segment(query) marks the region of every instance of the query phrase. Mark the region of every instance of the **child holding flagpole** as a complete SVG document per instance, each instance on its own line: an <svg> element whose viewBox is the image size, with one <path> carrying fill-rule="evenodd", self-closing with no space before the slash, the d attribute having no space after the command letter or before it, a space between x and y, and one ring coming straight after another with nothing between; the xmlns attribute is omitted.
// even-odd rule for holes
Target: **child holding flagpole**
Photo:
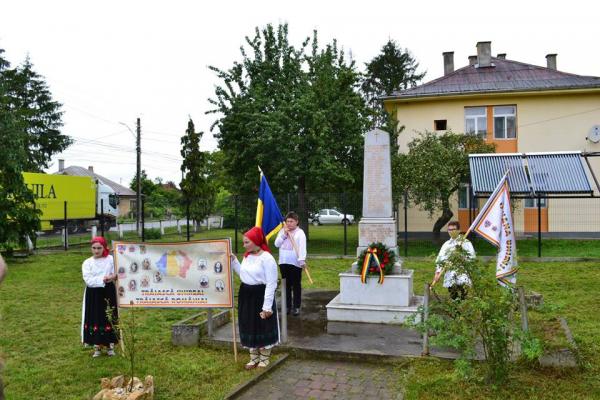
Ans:
<svg viewBox="0 0 600 400"><path fill-rule="evenodd" d="M297 213L292 211L287 213L285 220L285 226L283 230L280 230L274 243L279 250L279 262L282 278L285 278L287 283L286 287L287 313L291 311L294 316L299 316L301 307L301 293L302 289L301 285L302 271L306 263L306 236L303 230L298 226L299 218Z"/></svg>

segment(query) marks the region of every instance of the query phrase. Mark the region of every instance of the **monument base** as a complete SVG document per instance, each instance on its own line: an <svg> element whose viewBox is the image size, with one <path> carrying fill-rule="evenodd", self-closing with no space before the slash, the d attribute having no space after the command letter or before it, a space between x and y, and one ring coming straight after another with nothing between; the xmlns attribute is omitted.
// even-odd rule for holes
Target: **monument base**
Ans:
<svg viewBox="0 0 600 400"><path fill-rule="evenodd" d="M361 283L360 274L349 272L340 273L340 292L327 306L327 321L361 322L368 323L402 324L408 316L416 313L418 308L423 302L422 297L413 295L413 289L412 285L413 271L400 269L400 263L398 263L393 274L386 275L383 283L379 285L377 276L370 275L365 283ZM351 270L357 270L356 262Z"/></svg>
<svg viewBox="0 0 600 400"><path fill-rule="evenodd" d="M401 306L362 305L343 303L341 301L341 294L338 294L327 306L327 317L328 321L358 322L365 323L402 324L410 316L417 313L418 307L423 304L423 296L413 296L410 305L401 307ZM417 315L416 321L420 321L420 315Z"/></svg>

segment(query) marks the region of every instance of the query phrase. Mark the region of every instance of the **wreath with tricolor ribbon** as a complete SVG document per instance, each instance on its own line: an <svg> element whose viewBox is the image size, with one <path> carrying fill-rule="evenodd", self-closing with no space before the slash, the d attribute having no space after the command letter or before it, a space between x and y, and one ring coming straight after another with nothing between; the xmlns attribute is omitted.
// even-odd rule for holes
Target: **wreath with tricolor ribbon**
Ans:
<svg viewBox="0 0 600 400"><path fill-rule="evenodd" d="M391 273L394 264L396 260L396 254L380 241L375 243L372 243L364 250L360 254L358 258L358 265L360 268L361 282L366 284L366 279L368 275L375 275L379 276L378 284L382 284L387 274Z"/></svg>

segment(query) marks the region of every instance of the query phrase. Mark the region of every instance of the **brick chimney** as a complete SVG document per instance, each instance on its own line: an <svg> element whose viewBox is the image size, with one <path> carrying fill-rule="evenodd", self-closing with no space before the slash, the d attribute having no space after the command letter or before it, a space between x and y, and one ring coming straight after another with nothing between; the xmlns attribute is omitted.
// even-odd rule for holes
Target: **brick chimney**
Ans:
<svg viewBox="0 0 600 400"><path fill-rule="evenodd" d="M94 171L93 166L88 166L88 170L93 173L94 173Z"/></svg>
<svg viewBox="0 0 600 400"><path fill-rule="evenodd" d="M452 51L448 52L444 52L443 54L444 68L444 75L447 75L453 72L454 72L454 53L455 52Z"/></svg>
<svg viewBox="0 0 600 400"><path fill-rule="evenodd" d="M496 57L496 58L504 60L506 59L506 53L498 53Z"/></svg>
<svg viewBox="0 0 600 400"><path fill-rule="evenodd" d="M557 70L557 54L547 54L546 56L547 64L547 68L550 69Z"/></svg>
<svg viewBox="0 0 600 400"><path fill-rule="evenodd" d="M469 63L469 65L474 66L476 63L477 65L477 56L475 55L473 55L468 57Z"/></svg>
<svg viewBox="0 0 600 400"><path fill-rule="evenodd" d="M58 172L62 172L64 171L65 161L64 159L59 159L58 161L59 163L58 168Z"/></svg>
<svg viewBox="0 0 600 400"><path fill-rule="evenodd" d="M477 48L477 59L478 67L482 68L491 66L491 41L486 41L484 42L478 42L476 46Z"/></svg>

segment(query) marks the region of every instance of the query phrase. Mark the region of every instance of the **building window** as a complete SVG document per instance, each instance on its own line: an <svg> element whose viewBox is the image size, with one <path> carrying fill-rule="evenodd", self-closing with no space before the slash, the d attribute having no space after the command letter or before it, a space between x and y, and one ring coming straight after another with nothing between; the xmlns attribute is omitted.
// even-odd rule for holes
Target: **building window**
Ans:
<svg viewBox="0 0 600 400"><path fill-rule="evenodd" d="M434 120L434 129L437 131L447 130L447 120Z"/></svg>
<svg viewBox="0 0 600 400"><path fill-rule="evenodd" d="M486 107L465 107L465 132L468 134L477 135L485 139L487 132L487 120Z"/></svg>
<svg viewBox="0 0 600 400"><path fill-rule="evenodd" d="M461 209L467 209L469 208L469 204L468 200L469 196L469 185L464 184L459 187L458 191L458 208Z"/></svg>
<svg viewBox="0 0 600 400"><path fill-rule="evenodd" d="M493 108L494 116L494 139L512 139L516 138L516 106L497 106Z"/></svg>
<svg viewBox="0 0 600 400"><path fill-rule="evenodd" d="M537 198L526 198L525 201L525 208L537 208L538 200ZM542 208L546 208L547 206L547 199L545 198L540 198L540 207Z"/></svg>

